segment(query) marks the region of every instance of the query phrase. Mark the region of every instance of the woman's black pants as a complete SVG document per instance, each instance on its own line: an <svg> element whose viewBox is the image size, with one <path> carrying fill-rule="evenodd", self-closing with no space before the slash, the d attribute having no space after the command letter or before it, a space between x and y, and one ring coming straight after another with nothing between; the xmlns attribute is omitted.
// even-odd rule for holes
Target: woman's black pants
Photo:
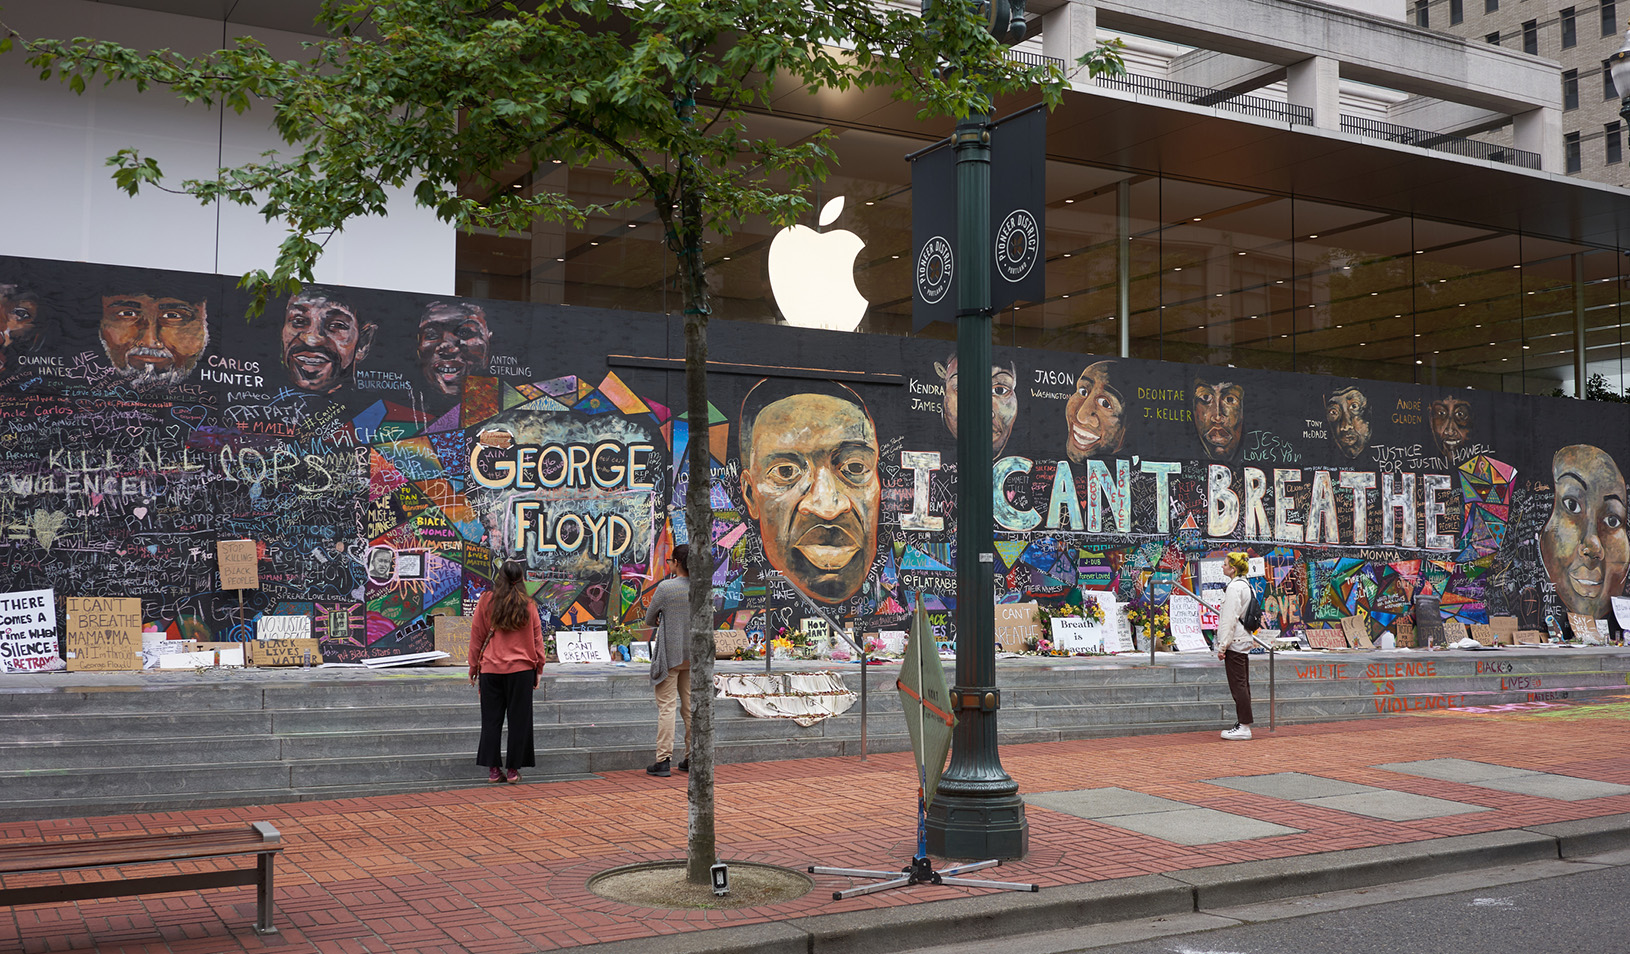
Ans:
<svg viewBox="0 0 1630 954"><path fill-rule="evenodd" d="M479 766L513 769L535 766L532 702L536 672L530 669L518 672L494 674L482 672L479 677L479 691L482 722L477 761ZM501 761L499 756L501 732L506 715L509 723L507 757Z"/></svg>

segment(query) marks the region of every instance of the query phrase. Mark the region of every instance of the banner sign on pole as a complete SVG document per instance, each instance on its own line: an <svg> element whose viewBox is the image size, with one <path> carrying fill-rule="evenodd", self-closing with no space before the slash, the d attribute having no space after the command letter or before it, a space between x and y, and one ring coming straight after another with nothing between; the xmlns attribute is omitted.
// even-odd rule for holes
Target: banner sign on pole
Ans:
<svg viewBox="0 0 1630 954"><path fill-rule="evenodd" d="M913 334L937 320L954 325L958 306L957 277L969 268L986 268L990 276L991 308L994 313L1018 301L1042 301L1045 297L1045 193L1046 109L1037 107L990 124L989 251L977 262L958 261L957 194L955 149L948 141L911 158L911 183L913 194Z"/></svg>

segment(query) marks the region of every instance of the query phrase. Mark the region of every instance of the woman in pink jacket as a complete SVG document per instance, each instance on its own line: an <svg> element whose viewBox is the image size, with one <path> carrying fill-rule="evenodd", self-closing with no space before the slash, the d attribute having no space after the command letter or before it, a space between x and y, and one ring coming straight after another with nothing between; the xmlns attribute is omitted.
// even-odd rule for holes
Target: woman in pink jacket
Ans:
<svg viewBox="0 0 1630 954"><path fill-rule="evenodd" d="M479 684L482 725L476 763L489 768L489 782L520 782L519 768L535 766L532 701L547 657L538 610L524 588L525 566L517 561L508 561L500 568L493 589L481 595L473 617L468 657L470 684ZM509 732L506 758L499 759L501 731L507 715Z"/></svg>

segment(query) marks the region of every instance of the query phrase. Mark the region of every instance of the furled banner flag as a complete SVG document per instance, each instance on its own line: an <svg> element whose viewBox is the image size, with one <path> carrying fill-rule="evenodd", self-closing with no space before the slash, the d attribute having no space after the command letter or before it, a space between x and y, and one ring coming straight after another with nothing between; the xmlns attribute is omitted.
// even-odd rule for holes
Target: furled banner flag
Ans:
<svg viewBox="0 0 1630 954"><path fill-rule="evenodd" d="M936 643L919 593L899 677L896 683L918 765L924 811L932 802L951 747L952 731L957 722L953 712Z"/></svg>

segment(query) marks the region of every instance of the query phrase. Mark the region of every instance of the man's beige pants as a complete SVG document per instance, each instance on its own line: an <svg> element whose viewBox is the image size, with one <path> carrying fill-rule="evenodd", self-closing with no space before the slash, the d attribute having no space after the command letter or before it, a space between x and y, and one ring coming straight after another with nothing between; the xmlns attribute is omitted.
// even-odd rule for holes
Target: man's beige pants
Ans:
<svg viewBox="0 0 1630 954"><path fill-rule="evenodd" d="M688 665L681 668L670 670L666 677L655 685L655 694L658 710L658 727L656 749L656 758L658 762L672 758L675 738L674 708L679 707L684 723L687 758L691 740L691 700L690 669Z"/></svg>

